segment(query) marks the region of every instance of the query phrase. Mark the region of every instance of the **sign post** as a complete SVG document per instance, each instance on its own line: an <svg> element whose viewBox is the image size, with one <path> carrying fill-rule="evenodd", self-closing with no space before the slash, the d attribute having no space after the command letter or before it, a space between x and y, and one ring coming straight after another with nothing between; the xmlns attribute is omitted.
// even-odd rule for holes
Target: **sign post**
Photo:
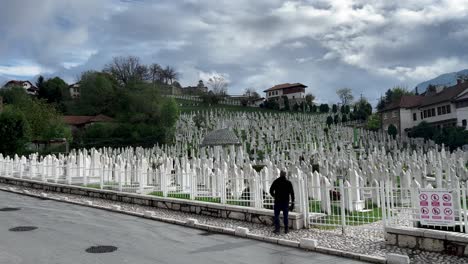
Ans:
<svg viewBox="0 0 468 264"><path fill-rule="evenodd" d="M452 191L442 189L440 190L423 190L419 189L419 209L420 220L422 225L450 226L455 226L455 214L453 206L453 195Z"/></svg>

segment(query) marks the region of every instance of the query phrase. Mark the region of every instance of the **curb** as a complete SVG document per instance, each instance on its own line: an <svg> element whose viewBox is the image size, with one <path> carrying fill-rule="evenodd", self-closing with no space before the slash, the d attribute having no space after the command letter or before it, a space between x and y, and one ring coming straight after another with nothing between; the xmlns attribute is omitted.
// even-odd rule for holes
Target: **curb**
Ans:
<svg viewBox="0 0 468 264"><path fill-rule="evenodd" d="M69 200L68 198L62 199L51 197L47 195L36 195L26 190L22 191L9 187L8 189L0 188L0 191L3 191L42 199L71 204L103 210L142 218L149 219L176 225L203 230L216 233L256 240L288 247L297 248L310 251L352 259L359 260L371 263L388 263L387 259L383 257L379 257L344 251L320 246L312 247L303 244L302 247L300 242L279 238L259 235L250 233L247 228L237 227L236 229L226 228L204 224L200 224L196 219L187 218L187 221L178 220L170 218L155 216L153 211L146 211L142 213L133 212L122 210L119 205L111 205L111 207L100 206L94 204L90 201L84 201L83 203Z"/></svg>

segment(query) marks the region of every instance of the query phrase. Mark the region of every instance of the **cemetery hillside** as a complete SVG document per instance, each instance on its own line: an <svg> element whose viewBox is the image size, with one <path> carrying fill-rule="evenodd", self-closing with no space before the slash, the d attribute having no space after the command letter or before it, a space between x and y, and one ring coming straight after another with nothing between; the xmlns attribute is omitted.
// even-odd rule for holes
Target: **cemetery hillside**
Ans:
<svg viewBox="0 0 468 264"><path fill-rule="evenodd" d="M229 264L323 263L358 264L468 264L468 0L380 1L358 0L258 0L252 1L212 0L156 0L0 1L0 264L152 263Z"/></svg>
<svg viewBox="0 0 468 264"><path fill-rule="evenodd" d="M455 234L466 234L467 227L468 134L463 110L466 106L464 97L468 92L468 84L460 80L454 87L436 88L431 86L421 95L400 87L389 89L379 101L375 110L363 95L356 101L350 88L335 90L340 101L333 104L315 103L315 96L305 92L306 85L298 83L280 84L265 90L266 99L253 89L246 89L241 96L228 95L228 83L223 77L213 76L205 85L201 79L197 86L182 87L177 81L179 74L175 69L154 64L144 66L137 57L116 57L100 71L82 72L78 82L70 85L58 77L46 79L40 76L35 83L12 81L0 90L2 105L0 116L0 189L6 183L23 184L28 195L37 192L28 183L33 182L37 188L69 193L66 199L79 199L71 194L79 193L115 207L103 191L111 191L123 196L110 199L160 208L123 207L127 210L146 215L169 214L179 220L185 212L193 212L190 226L202 222L229 230L235 225L248 227L254 235L271 236L272 213L275 203L269 188L282 171L286 172L296 194L295 205L288 225L295 231L285 237L293 243L313 243L318 240L324 247L382 258L394 253L407 254L408 250L447 252L452 242L448 235L443 239L429 232L449 231ZM435 197L440 195L446 199L445 203L429 202L420 197ZM453 255L462 257L468 248L468 241L458 245L465 250ZM146 202L136 202L124 195L137 195ZM432 257L423 253L417 257L423 262ZM412 228L416 228L410 237L405 234ZM353 239L354 243L347 243L343 237ZM61 200L64 194L53 194ZM44 198L52 194L40 193Z"/></svg>

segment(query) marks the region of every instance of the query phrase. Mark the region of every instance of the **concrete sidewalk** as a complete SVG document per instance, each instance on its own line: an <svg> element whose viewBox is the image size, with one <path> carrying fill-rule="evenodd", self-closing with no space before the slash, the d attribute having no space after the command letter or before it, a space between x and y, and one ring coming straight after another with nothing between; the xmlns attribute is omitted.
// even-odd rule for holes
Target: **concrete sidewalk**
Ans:
<svg viewBox="0 0 468 264"><path fill-rule="evenodd" d="M331 263L364 263L358 261L285 247L267 243L224 235L208 233L203 231L96 209L28 197L0 191L0 209L4 207L18 207L19 211L0 211L0 263L20 263L24 264L35 263L42 263L46 264L59 263L63 264L72 263L130 263L134 264L145 263L201 263L205 264L214 263ZM108 245L118 247L117 251L111 253L97 254L90 254L85 251L89 246ZM12 232L8 229L18 226L36 226L37 230L22 232Z"/></svg>

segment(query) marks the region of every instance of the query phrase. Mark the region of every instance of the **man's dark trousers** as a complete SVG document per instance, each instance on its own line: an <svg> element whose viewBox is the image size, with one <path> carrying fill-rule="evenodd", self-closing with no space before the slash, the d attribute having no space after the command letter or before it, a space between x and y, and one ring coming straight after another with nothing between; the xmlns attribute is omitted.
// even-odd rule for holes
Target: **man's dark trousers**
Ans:
<svg viewBox="0 0 468 264"><path fill-rule="evenodd" d="M288 220L289 206L289 202L275 202L274 207L274 220L275 230L278 231L280 230L280 214L281 210L283 212L283 216L284 224L286 231L288 228Z"/></svg>

